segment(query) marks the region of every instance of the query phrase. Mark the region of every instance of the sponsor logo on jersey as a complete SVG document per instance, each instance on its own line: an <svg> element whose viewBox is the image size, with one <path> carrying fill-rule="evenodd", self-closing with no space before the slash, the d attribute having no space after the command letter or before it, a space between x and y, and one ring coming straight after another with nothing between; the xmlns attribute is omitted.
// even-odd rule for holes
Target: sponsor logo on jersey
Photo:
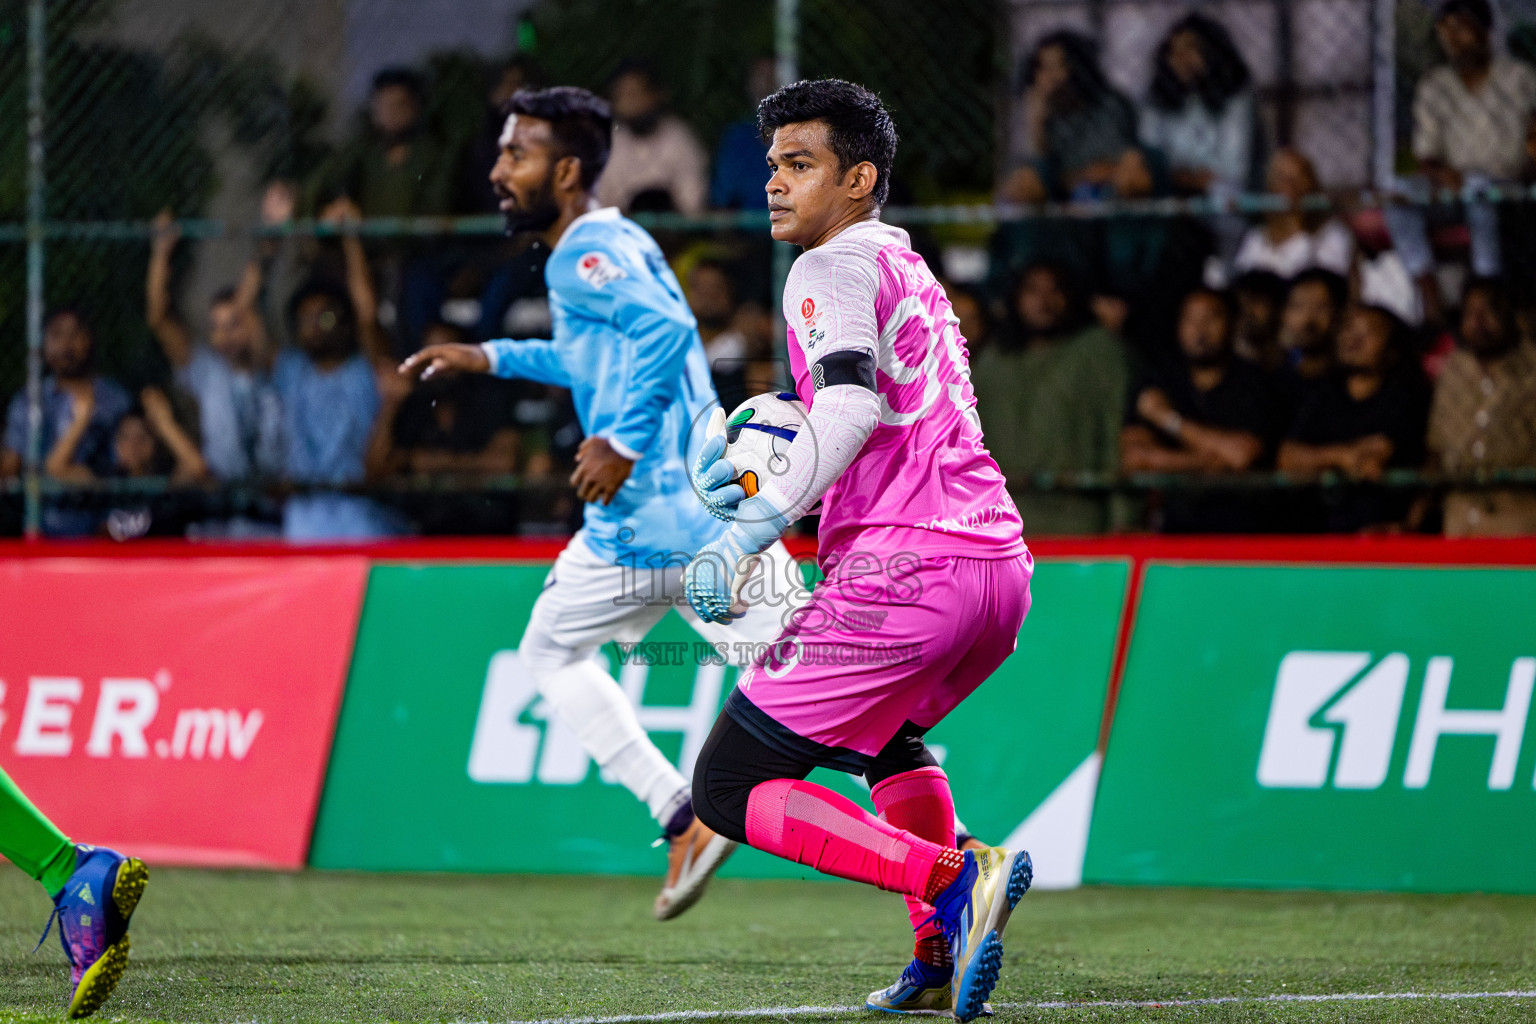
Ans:
<svg viewBox="0 0 1536 1024"><path fill-rule="evenodd" d="M808 297L803 300L801 307L801 316L809 323L813 322L816 310L814 300Z"/></svg>
<svg viewBox="0 0 1536 1024"><path fill-rule="evenodd" d="M585 282L595 288L601 288L613 281L626 277L626 272L614 263L608 255L594 250L584 255L577 261L577 275Z"/></svg>

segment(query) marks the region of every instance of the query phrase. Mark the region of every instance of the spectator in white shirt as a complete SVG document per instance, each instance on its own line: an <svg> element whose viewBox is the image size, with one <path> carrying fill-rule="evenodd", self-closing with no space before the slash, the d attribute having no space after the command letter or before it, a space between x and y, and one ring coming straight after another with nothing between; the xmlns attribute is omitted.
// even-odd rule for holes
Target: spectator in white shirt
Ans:
<svg viewBox="0 0 1536 1024"><path fill-rule="evenodd" d="M1351 231L1341 220L1325 212L1302 209L1302 199L1319 191L1318 179L1311 161L1297 150L1286 148L1276 152L1270 161L1266 185L1267 192L1284 197L1287 201L1286 209L1266 214L1263 221L1245 234L1234 260L1233 270L1236 275L1258 270L1268 271L1288 280L1310 268L1322 268L1346 277L1350 274L1355 254L1355 240Z"/></svg>
<svg viewBox="0 0 1536 1024"><path fill-rule="evenodd" d="M1249 69L1224 26L1201 13L1192 13L1175 23L1157 50L1154 75L1147 102L1141 110L1139 127L1142 142L1161 151L1167 161L1174 189L1186 195L1229 194L1240 192L1254 184L1257 134L1257 117Z"/></svg>
<svg viewBox="0 0 1536 1024"><path fill-rule="evenodd" d="M1519 61L1494 52L1491 35L1493 16L1488 0L1446 0L1439 8L1435 24L1437 38L1448 63L1427 73L1418 84L1414 104L1413 150L1422 175L1406 183L1410 195L1423 203L1434 189L1476 189L1517 179L1524 168L1526 130L1536 109L1536 71ZM1434 262L1423 205L1388 207L1386 217L1395 245L1409 273L1421 284L1427 318L1440 321L1440 297L1433 285ZM1478 276L1497 276L1503 269L1496 208L1490 203L1467 202L1464 214L1471 238L1471 270Z"/></svg>
<svg viewBox="0 0 1536 1024"><path fill-rule="evenodd" d="M690 128L679 117L663 112L666 95L650 66L633 60L622 65L611 81L609 93L614 119L612 153L597 187L597 197L604 206L617 206L625 212L648 211L674 211L694 215L704 211L708 193L707 154Z"/></svg>

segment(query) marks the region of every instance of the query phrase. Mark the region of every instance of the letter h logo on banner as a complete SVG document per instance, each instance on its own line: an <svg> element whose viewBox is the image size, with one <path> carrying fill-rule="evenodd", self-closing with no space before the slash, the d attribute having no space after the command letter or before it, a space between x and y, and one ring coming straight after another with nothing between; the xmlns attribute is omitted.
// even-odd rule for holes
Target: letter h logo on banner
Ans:
<svg viewBox="0 0 1536 1024"><path fill-rule="evenodd" d="M1319 789L1331 779L1335 789L1377 789L1387 780L1409 677L1409 658L1403 653L1389 654L1373 665L1368 653L1293 651L1282 659L1268 716L1257 774L1259 784L1267 788ZM1494 791L1511 789L1536 679L1536 658L1516 658L1511 668L1503 707L1496 710L1463 710L1446 708L1454 659L1438 655L1427 660L1403 781L1405 789L1422 789L1428 784L1439 738L1444 735L1487 735L1496 739L1486 786Z"/></svg>
<svg viewBox="0 0 1536 1024"><path fill-rule="evenodd" d="M577 734L553 715L547 701L540 696L536 683L515 649L496 652L490 661L468 759L467 774L472 781L483 784L526 784L536 780L544 785L576 785L586 780L592 762ZM678 769L691 778L693 765L713 725L720 705L726 668L720 664L700 664L696 670L691 701L686 706L648 705L642 701L650 666L633 661L621 668L619 683L636 712L640 726L648 732L675 732L683 735ZM543 722L542 736L540 726L523 721L524 717Z"/></svg>
<svg viewBox="0 0 1536 1024"><path fill-rule="evenodd" d="M1353 681L1372 660L1368 653L1294 651L1282 660L1268 717L1258 770L1259 785L1271 788L1320 788L1326 784L1332 767L1334 787L1344 789L1375 789L1382 785L1387 776L1408 677L1409 659L1402 653L1389 654L1357 681ZM1312 724L1321 711L1321 723L1342 725L1342 730ZM1337 733L1343 733L1335 765L1334 748ZM1348 686L1342 699L1333 698Z"/></svg>

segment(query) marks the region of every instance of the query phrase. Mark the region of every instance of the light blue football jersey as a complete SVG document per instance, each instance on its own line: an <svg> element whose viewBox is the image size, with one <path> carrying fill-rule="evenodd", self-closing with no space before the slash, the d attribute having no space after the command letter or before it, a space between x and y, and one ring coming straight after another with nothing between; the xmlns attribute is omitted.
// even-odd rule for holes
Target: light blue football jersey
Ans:
<svg viewBox="0 0 1536 1024"><path fill-rule="evenodd" d="M588 502L584 510L584 536L595 554L618 565L659 567L668 559L684 561L727 529L706 511L691 487L689 472L710 412L718 402L695 321L677 280L648 232L610 207L588 213L575 220L553 249L545 270L553 322L553 340L497 340L483 345L496 376L523 378L569 388L584 434L605 438L620 454L637 459L632 473L608 506Z"/></svg>

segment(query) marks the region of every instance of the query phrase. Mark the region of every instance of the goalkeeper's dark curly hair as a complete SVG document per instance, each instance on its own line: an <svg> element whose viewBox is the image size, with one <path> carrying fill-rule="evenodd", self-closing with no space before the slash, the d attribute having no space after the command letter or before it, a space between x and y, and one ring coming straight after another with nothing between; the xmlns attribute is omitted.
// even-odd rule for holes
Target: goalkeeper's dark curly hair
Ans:
<svg viewBox="0 0 1536 1024"><path fill-rule="evenodd" d="M794 82L760 101L756 122L764 143L770 143L775 130L787 124L821 121L828 126L830 147L838 160L840 174L862 162L870 162L877 170L877 180L872 197L877 205L883 205L889 196L890 180L898 139L893 121L878 96L862 86L838 79Z"/></svg>

